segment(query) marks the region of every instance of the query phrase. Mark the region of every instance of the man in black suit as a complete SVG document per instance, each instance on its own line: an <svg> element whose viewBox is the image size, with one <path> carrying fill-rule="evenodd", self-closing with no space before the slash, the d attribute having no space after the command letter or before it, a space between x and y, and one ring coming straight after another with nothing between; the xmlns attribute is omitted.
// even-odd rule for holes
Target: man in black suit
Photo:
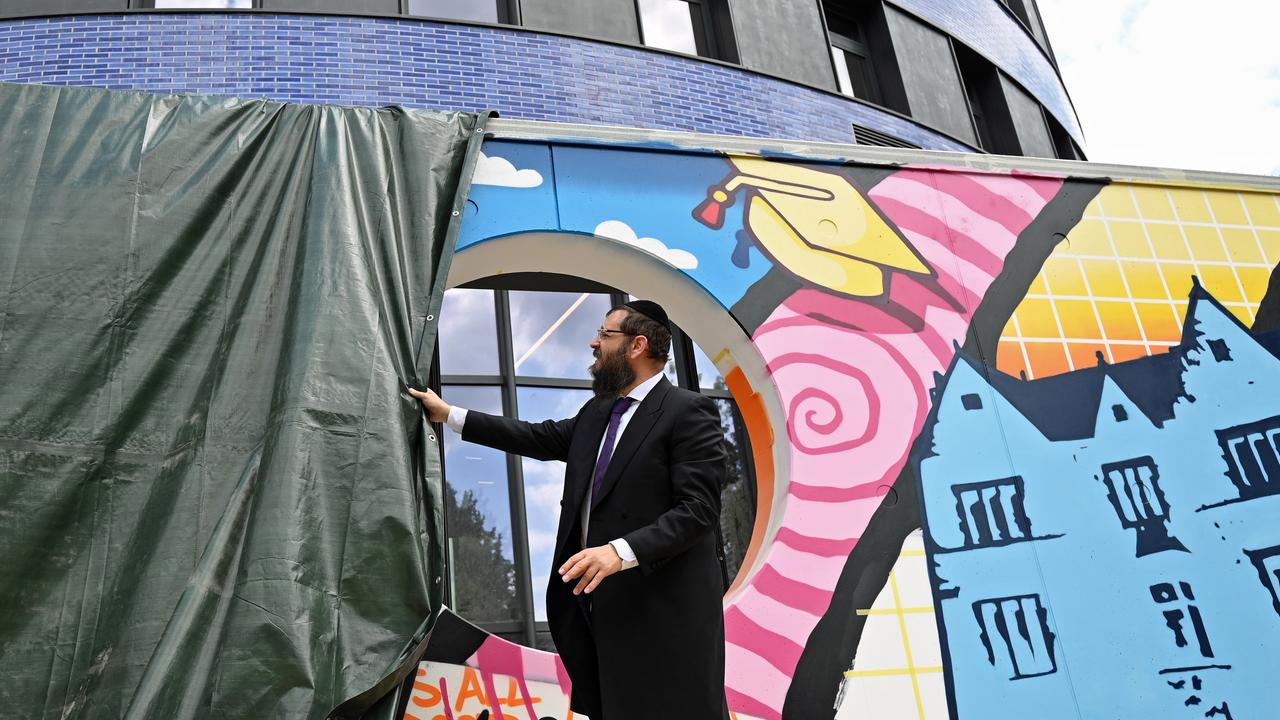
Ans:
<svg viewBox="0 0 1280 720"><path fill-rule="evenodd" d="M718 409L709 398L671 385L663 375L671 338L666 312L656 303L639 299L610 310L591 345L596 360L591 367L595 396L571 419L530 423L451 407L432 392L411 391L424 405L432 422L446 422L466 440L537 459L567 463L555 552L546 604L552 636L573 682L572 709L595 720L718 720L728 717L724 692L723 587L716 542L726 458Z"/></svg>

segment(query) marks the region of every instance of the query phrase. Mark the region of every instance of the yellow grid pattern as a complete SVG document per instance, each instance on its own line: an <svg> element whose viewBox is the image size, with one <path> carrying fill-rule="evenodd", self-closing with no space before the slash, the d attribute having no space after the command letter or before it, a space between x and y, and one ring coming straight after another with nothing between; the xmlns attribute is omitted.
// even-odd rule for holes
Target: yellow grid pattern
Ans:
<svg viewBox="0 0 1280 720"><path fill-rule="evenodd" d="M857 682L856 696L850 698L850 704L863 709L851 715L839 711L836 717L915 718L922 720L945 720L947 716L944 686L939 682L930 687L922 687L922 677L927 676L941 677L943 672L933 606L904 603L901 579L905 572L916 588L928 589L925 554L918 531L908 538L888 578L888 582L871 608L857 609L857 614L867 618L853 668L845 673L845 693L850 692L850 683ZM886 649L867 647L877 642L900 643L901 657L896 659L897 648L870 660L865 660L872 651ZM880 684L901 682L902 677L910 680L910 694L906 697L899 687ZM884 634L884 626L871 627L873 623L892 622L896 627L896 633ZM909 628L908 617L920 618L924 624ZM937 662L919 664L926 654ZM879 706L873 709L867 708L872 702Z"/></svg>
<svg viewBox="0 0 1280 720"><path fill-rule="evenodd" d="M1105 187L1087 208L1081 220L1049 257L1004 330L998 346L997 367L1012 376L1024 371L1029 379L1095 366L1099 355L1110 364L1161 352L1179 342L1193 276L1245 325L1251 325L1273 269L1280 263L1280 197L1273 193L1118 183Z"/></svg>

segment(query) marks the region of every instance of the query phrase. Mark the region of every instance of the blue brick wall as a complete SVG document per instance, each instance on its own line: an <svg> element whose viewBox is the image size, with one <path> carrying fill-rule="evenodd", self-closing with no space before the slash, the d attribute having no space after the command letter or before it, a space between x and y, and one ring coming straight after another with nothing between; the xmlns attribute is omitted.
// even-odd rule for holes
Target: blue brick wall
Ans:
<svg viewBox="0 0 1280 720"><path fill-rule="evenodd" d="M893 4L938 27L984 56L1016 80L1048 110L1080 145L1085 146L1083 135L1064 85L1042 49L1020 24L1003 9L996 0L888 0Z"/></svg>
<svg viewBox="0 0 1280 720"><path fill-rule="evenodd" d="M844 143L852 142L851 122L869 126L929 149L972 151L966 145L913 122L837 96L738 69L645 50L524 31L394 19L259 14L136 14L56 17L0 22L0 81L136 89L159 92L201 92L304 102L421 107L457 110L497 109L505 118L584 123Z"/></svg>

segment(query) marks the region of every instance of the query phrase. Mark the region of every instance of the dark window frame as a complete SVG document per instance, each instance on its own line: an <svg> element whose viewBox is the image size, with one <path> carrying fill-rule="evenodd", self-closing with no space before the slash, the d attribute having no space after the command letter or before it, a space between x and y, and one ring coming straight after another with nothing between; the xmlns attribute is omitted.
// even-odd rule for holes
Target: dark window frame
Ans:
<svg viewBox="0 0 1280 720"><path fill-rule="evenodd" d="M498 24L519 25L520 19L519 0L492 0L496 6ZM438 15L427 15L411 14L410 9L410 0L399 0L399 13L405 17L447 20L456 19ZM259 3L262 0L254 0ZM471 21L459 20L465 22Z"/></svg>
<svg viewBox="0 0 1280 720"><path fill-rule="evenodd" d="M988 153L1017 156L1023 153L1009 105L1002 86L1002 73L989 59L953 38L949 37L954 63L962 85L962 89L975 138L980 149Z"/></svg>
<svg viewBox="0 0 1280 720"><path fill-rule="evenodd" d="M843 59L835 51L860 58L862 63L860 75L866 93L865 97L856 93L851 86L848 93L840 86L840 74L837 67L837 86L842 94L876 104L882 104L882 99L876 69L871 50L864 37L861 23L850 19L850 25L859 33L857 38L828 29L829 44L832 49L832 62L839 64ZM855 71L845 60L845 69L852 84Z"/></svg>
<svg viewBox="0 0 1280 720"><path fill-rule="evenodd" d="M691 12L696 56L734 63L738 62L736 47L731 32L727 31L731 26L728 4L721 0L677 0L690 6L697 12ZM655 50L666 52L681 52L648 45L645 39L644 18L640 0L633 0L633 4L639 36L640 45Z"/></svg>

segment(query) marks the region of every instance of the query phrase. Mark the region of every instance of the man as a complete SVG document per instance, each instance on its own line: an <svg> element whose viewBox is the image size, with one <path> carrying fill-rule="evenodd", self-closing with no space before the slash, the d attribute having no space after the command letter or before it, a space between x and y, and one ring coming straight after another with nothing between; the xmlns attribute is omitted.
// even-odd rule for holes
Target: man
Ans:
<svg viewBox="0 0 1280 720"><path fill-rule="evenodd" d="M591 367L595 396L571 419L529 423L452 407L430 391L410 391L423 403L432 422L446 422L466 440L542 460L567 462L554 559L546 602L551 633L573 683L572 710L596 720L727 719L724 691L724 634L716 534L726 457L718 411L711 399L670 385L663 373L671 343L667 314L656 302L636 300L610 310L591 345L596 360Z"/></svg>

